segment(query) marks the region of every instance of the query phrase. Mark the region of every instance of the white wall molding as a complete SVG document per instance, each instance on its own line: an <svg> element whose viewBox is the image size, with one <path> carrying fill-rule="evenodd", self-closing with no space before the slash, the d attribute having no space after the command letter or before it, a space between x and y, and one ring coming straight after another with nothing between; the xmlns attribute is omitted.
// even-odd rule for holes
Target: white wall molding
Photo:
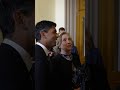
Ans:
<svg viewBox="0 0 120 90"><path fill-rule="evenodd" d="M67 32L70 33L71 36L73 40L75 45L76 45L76 0L66 0L65 5L66 6L65 9L66 7L65 12L66 10L65 17L66 17L65 20L65 27Z"/></svg>

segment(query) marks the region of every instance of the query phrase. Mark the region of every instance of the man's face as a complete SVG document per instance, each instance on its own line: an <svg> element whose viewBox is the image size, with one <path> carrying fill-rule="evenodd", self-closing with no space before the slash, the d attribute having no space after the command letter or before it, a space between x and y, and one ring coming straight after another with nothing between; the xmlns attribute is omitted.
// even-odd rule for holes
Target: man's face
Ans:
<svg viewBox="0 0 120 90"><path fill-rule="evenodd" d="M59 35L64 32L66 31L64 30L60 30Z"/></svg>
<svg viewBox="0 0 120 90"><path fill-rule="evenodd" d="M35 14L34 9L28 17L26 15L26 19L25 22L26 20L25 24L28 31L27 35L28 35L29 40L31 43L32 44L36 43L35 42L34 34L35 24Z"/></svg>
<svg viewBox="0 0 120 90"><path fill-rule="evenodd" d="M60 30L60 33L65 32L65 30Z"/></svg>
<svg viewBox="0 0 120 90"><path fill-rule="evenodd" d="M48 30L49 31L45 33L46 39L46 44L48 48L51 48L55 46L56 45L57 35L55 26L52 26L52 28Z"/></svg>

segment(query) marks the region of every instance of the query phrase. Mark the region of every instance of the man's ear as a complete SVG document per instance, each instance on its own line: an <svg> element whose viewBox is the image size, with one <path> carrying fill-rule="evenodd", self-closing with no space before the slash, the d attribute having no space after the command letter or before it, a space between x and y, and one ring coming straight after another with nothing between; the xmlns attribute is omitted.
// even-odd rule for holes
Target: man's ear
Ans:
<svg viewBox="0 0 120 90"><path fill-rule="evenodd" d="M18 10L13 13L13 17L15 21L16 24L24 24L24 17L23 13L20 13L22 12Z"/></svg>
<svg viewBox="0 0 120 90"><path fill-rule="evenodd" d="M46 32L40 32L41 37L42 39L42 37L46 39L47 37Z"/></svg>

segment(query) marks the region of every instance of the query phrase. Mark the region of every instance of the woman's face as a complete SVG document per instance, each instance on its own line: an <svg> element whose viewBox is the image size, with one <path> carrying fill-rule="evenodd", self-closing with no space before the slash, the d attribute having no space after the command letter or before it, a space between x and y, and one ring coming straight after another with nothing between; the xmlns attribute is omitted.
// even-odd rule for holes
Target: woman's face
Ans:
<svg viewBox="0 0 120 90"><path fill-rule="evenodd" d="M68 34L64 34L63 36L62 34L62 39L61 43L60 48L65 51L71 51L72 47L72 41L69 35Z"/></svg>

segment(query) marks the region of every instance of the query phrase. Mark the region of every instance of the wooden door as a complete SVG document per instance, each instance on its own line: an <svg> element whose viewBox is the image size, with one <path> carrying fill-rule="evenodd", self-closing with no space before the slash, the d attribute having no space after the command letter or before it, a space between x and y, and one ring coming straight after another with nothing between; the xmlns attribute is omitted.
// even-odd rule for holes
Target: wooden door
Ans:
<svg viewBox="0 0 120 90"><path fill-rule="evenodd" d="M117 69L118 63L117 65L118 61L118 57L117 59L118 55L118 28L119 30L118 25L119 27L118 20L119 20L118 17L119 17L118 12L118 5L119 7L118 2L120 0L99 0L99 26L98 24L99 28L99 47L101 51L103 58L106 69L107 70L109 83L112 90L120 90L116 88L120 87L120 72L118 72L118 67Z"/></svg>
<svg viewBox="0 0 120 90"><path fill-rule="evenodd" d="M108 79L111 89L112 90L120 90L116 88L120 87L120 72L119 72L117 67L118 67L118 35L118 31L120 23L119 20L119 15L118 11L120 11L119 8L119 0L98 0L98 48L100 49L103 59L104 64L107 71ZM81 63L84 63L85 60L83 46L84 48L83 37L83 31L84 33L83 26L83 18L85 15L85 0L77 0L77 3L76 22L77 20L76 25L77 29L76 40L77 43L76 44L77 47L80 55ZM89 21L88 24L90 24L90 21L88 20ZM88 15L86 15L86 16L90 16ZM89 10L88 8L87 10Z"/></svg>

